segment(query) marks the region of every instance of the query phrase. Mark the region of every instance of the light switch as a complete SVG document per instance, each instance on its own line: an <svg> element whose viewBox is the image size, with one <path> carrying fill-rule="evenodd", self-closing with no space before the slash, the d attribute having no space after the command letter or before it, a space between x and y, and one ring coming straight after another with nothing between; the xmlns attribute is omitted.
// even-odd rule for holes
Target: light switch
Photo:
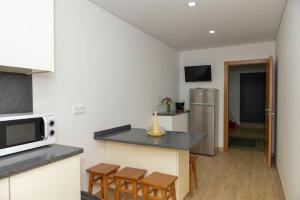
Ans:
<svg viewBox="0 0 300 200"><path fill-rule="evenodd" d="M85 107L80 105L76 105L78 106L73 106L72 109L72 114L74 115L78 115L85 114Z"/></svg>
<svg viewBox="0 0 300 200"><path fill-rule="evenodd" d="M86 107L82 106L80 107L79 108L79 114L84 114L85 112L85 108Z"/></svg>

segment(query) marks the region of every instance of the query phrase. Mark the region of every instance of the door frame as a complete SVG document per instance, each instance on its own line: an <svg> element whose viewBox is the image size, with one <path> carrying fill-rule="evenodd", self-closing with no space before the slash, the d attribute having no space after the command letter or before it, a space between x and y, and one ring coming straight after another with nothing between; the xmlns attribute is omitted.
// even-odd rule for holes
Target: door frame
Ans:
<svg viewBox="0 0 300 200"><path fill-rule="evenodd" d="M232 68L243 65L260 64L268 64L270 60L271 59L268 58L264 59L258 59L248 60L232 61L228 61L224 62L224 135L223 139L224 143L223 142L225 152L229 150L228 138L229 126L229 81L229 69Z"/></svg>

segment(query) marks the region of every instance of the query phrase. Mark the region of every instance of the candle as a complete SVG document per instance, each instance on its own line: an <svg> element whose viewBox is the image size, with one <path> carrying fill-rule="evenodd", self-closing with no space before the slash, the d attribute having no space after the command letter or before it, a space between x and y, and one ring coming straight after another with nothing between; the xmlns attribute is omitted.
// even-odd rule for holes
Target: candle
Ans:
<svg viewBox="0 0 300 200"><path fill-rule="evenodd" d="M161 131L160 128L158 119L157 114L157 112L155 111L153 119L153 126L152 133L155 134L159 135Z"/></svg>

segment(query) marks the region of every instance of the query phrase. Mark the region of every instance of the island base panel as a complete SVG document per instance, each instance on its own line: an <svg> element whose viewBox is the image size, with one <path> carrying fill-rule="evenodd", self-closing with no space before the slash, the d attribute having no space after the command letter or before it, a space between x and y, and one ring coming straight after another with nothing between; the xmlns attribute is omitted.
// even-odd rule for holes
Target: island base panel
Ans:
<svg viewBox="0 0 300 200"><path fill-rule="evenodd" d="M0 182L0 200L9 200L9 179L7 178L3 179L1 179Z"/></svg>
<svg viewBox="0 0 300 200"><path fill-rule="evenodd" d="M176 188L177 196L179 200L183 200L189 191L189 151L154 147L122 143L105 141L105 162L121 165L119 166L124 167L134 167L148 170L146 175L147 175L154 171L165 173L178 176L178 179L176 183Z"/></svg>

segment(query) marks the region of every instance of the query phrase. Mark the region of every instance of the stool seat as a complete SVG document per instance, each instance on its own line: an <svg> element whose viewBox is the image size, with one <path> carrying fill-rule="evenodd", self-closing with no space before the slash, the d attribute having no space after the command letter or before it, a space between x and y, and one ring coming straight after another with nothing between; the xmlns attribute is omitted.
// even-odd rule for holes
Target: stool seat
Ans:
<svg viewBox="0 0 300 200"><path fill-rule="evenodd" d="M122 169L118 172L114 174L114 177L117 178L124 179L135 180L135 181L140 179L144 176L147 171L147 170L135 168L127 167L126 167Z"/></svg>
<svg viewBox="0 0 300 200"><path fill-rule="evenodd" d="M89 174L89 185L88 189L89 193L93 194L93 187L96 185L100 186L101 190L101 195L104 200L108 200L108 189L109 185L113 184L114 182L113 180L109 182L112 178L113 174L117 172L117 170L121 167L118 165L111 164L105 163L101 163L97 165L90 168L86 170Z"/></svg>
<svg viewBox="0 0 300 200"><path fill-rule="evenodd" d="M87 172L92 173L96 175L102 175L100 176L107 175L108 175L120 168L120 166L118 165L111 164L105 163L101 163L99 164L88 169L87 168Z"/></svg>
<svg viewBox="0 0 300 200"><path fill-rule="evenodd" d="M115 196L115 200L120 200L121 198L121 193L125 193L125 199L127 200L128 198L128 194L132 194L132 199L134 200L138 200L138 191L142 188L140 187L139 186L139 182L144 176L147 171L148 170L142 169L127 167L126 167L114 174L115 184L116 182Z"/></svg>
<svg viewBox="0 0 300 200"><path fill-rule="evenodd" d="M175 183L178 177L173 175L165 174L157 172L154 172L147 177L141 180L141 182L143 186L143 200L148 200L149 196L151 199L160 200L167 200L171 198L173 199L171 200L176 200L176 194Z"/></svg>
<svg viewBox="0 0 300 200"><path fill-rule="evenodd" d="M156 187L164 189L166 189L170 187L172 183L173 183L177 180L177 176L170 175L157 172L153 172L153 173L148 176L149 177L144 178L141 182L144 184L146 184L152 187Z"/></svg>

